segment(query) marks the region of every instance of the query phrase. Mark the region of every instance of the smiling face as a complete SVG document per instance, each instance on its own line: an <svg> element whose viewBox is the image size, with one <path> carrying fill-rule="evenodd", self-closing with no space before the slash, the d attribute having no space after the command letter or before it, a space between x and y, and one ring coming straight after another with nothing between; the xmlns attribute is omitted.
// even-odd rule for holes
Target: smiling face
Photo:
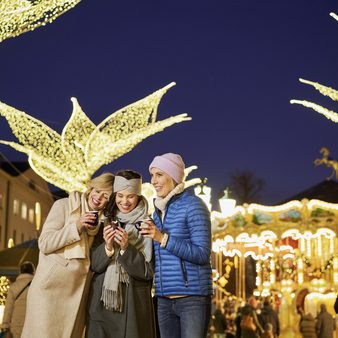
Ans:
<svg viewBox="0 0 338 338"><path fill-rule="evenodd" d="M157 168L153 167L150 171L151 175L151 183L154 187L156 191L158 197L164 198L165 197L175 188L175 183L174 181L169 175Z"/></svg>
<svg viewBox="0 0 338 338"><path fill-rule="evenodd" d="M106 205L112 193L112 189L107 189L105 190L96 188L92 188L88 195L87 199L89 207L92 210L102 210Z"/></svg>
<svg viewBox="0 0 338 338"><path fill-rule="evenodd" d="M122 213L128 213L132 211L137 205L139 200L139 196L135 193L131 193L126 189L120 191L116 192L116 194L115 201L118 208Z"/></svg>

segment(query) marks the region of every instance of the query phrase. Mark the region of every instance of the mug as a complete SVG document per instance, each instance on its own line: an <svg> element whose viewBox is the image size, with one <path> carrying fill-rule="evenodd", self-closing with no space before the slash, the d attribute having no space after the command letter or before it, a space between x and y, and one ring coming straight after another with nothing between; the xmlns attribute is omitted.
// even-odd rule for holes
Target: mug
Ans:
<svg viewBox="0 0 338 338"><path fill-rule="evenodd" d="M90 213L94 215L95 215L95 219L93 222L89 222L87 223L94 227L96 227L98 225L99 219L99 212L94 210L92 211L87 212Z"/></svg>

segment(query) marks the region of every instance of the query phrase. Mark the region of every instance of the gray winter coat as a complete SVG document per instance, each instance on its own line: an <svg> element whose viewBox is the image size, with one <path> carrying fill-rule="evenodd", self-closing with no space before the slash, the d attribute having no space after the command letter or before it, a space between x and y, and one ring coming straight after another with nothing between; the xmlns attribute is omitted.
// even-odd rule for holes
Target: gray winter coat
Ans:
<svg viewBox="0 0 338 338"><path fill-rule="evenodd" d="M111 311L105 308L101 299L102 287L106 271L111 259L106 255L105 248L105 242L96 247L96 239L93 245L91 257L91 268L94 273L88 303L88 317L86 334L86 338L155 338L155 319L151 293L153 273L153 268L152 263L146 263L143 254L130 244L124 254L118 256L118 261L129 274L129 285L122 283L123 287L123 292L124 306L122 312Z"/></svg>

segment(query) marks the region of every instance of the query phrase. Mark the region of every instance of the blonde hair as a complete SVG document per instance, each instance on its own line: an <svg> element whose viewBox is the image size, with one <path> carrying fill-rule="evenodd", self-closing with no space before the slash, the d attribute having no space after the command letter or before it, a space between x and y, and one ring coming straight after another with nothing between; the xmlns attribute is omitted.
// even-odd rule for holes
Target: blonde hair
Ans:
<svg viewBox="0 0 338 338"><path fill-rule="evenodd" d="M104 190L113 189L113 187L115 175L111 173L106 172L90 180L87 185L87 189L85 193L86 195L87 196L93 188L96 188L100 190Z"/></svg>

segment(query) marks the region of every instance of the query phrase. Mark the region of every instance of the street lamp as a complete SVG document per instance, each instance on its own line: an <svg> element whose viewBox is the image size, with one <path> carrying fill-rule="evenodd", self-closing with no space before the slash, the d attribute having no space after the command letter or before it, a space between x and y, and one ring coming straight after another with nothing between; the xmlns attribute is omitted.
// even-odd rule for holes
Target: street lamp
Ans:
<svg viewBox="0 0 338 338"><path fill-rule="evenodd" d="M211 202L210 204L211 196L211 188L207 186L206 187L207 179L208 178L201 178L201 183L197 186L194 189L195 195L202 199L205 203L210 211L211 211Z"/></svg>
<svg viewBox="0 0 338 338"><path fill-rule="evenodd" d="M227 187L224 191L224 196L219 199L219 202L221 210L222 216L227 217L229 217L233 215L235 208L236 204L236 200L231 198L230 197L230 192L228 188Z"/></svg>

